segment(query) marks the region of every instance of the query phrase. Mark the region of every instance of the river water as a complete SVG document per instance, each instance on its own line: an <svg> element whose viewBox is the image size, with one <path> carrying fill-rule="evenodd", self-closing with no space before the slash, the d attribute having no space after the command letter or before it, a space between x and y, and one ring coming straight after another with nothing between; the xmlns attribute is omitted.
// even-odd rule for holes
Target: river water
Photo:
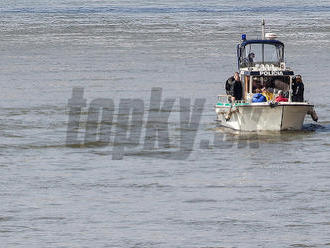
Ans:
<svg viewBox="0 0 330 248"><path fill-rule="evenodd" d="M0 35L0 112L0 239L1 247L179 247L219 248L225 247L330 247L330 123L329 104L330 4L329 0L270 2L257 0L201 1L147 1L63 0L59 1L39 0L2 0L0 7L1 22ZM297 73L302 74L307 98L315 104L320 122L314 125L309 117L305 119L304 131L277 133L255 134L232 133L217 127L213 108L218 94L224 93L223 82L236 70L235 47L243 32L249 37L259 37L261 18L266 18L267 29L278 34L280 40L286 44L286 61ZM113 146L65 146L69 110L67 105L74 87L83 87L87 105L96 98L114 99L117 114L119 100L123 98L137 98L143 100L146 106L144 120L147 121L150 92L153 87L163 88L163 98L174 98L177 109L180 97L206 100L193 149L187 159L181 160L154 157L142 151L144 139L141 135L141 145L132 153L127 153L122 160L112 160ZM169 123L169 134L174 150L180 125L180 111L172 111ZM202 146L200 140L212 141L214 136L220 133L224 137L222 147ZM84 133L88 109L83 107L79 139ZM257 146L244 145L245 140L257 142Z"/></svg>

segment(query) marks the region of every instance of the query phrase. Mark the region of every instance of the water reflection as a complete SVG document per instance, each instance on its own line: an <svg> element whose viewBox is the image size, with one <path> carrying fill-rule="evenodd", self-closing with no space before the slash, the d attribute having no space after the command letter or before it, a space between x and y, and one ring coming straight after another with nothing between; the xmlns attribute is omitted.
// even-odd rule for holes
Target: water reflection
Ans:
<svg viewBox="0 0 330 248"><path fill-rule="evenodd" d="M215 132L214 147L227 146L232 146L233 144L237 144L239 149L249 145L250 148L258 148L259 144L266 143L277 143L290 142L294 141L296 142L315 135L315 132L326 132L330 131L330 123L326 125L322 124L308 124L304 125L302 130L298 131L262 131L250 132L234 130L223 126L218 126L212 130L216 131Z"/></svg>

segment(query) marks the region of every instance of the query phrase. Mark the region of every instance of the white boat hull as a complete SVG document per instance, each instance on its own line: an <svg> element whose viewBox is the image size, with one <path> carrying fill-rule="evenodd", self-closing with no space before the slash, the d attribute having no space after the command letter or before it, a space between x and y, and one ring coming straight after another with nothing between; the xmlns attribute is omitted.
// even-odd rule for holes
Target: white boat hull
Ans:
<svg viewBox="0 0 330 248"><path fill-rule="evenodd" d="M231 108L230 106L222 106L216 105L215 107L217 115L217 120L221 122L221 125L237 130L248 131L270 131L293 130L301 130L303 125L306 114L313 109L313 105L306 103L280 103L276 106L272 106L268 103L253 103L248 105L236 106L232 108L232 112L228 120L228 114Z"/></svg>

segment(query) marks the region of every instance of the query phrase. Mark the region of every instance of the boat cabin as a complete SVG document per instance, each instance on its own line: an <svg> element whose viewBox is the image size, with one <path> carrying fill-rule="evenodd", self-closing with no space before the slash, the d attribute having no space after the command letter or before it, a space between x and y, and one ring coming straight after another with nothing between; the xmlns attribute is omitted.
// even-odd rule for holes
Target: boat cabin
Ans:
<svg viewBox="0 0 330 248"><path fill-rule="evenodd" d="M237 46L238 66L239 71L242 68L257 67L261 67L262 65L266 67L276 67L281 68L281 63L283 67L284 59L284 44L277 40L248 40L244 39L242 43Z"/></svg>
<svg viewBox="0 0 330 248"><path fill-rule="evenodd" d="M253 94L256 93L256 89L260 89L264 87L275 93L280 90L286 93L288 99L291 101L292 87L294 72L286 67L284 60L284 44L280 41L271 39L255 40L247 40L245 35L242 35L242 43L237 45L237 53L238 67L242 83L243 83L243 98L245 101L252 97Z"/></svg>

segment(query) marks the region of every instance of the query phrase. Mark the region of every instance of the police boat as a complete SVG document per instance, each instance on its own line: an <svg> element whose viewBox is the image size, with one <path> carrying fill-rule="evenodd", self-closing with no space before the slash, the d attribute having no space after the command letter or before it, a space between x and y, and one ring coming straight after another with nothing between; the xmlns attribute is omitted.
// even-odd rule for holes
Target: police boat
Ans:
<svg viewBox="0 0 330 248"><path fill-rule="evenodd" d="M296 76L292 70L286 66L284 59L284 45L281 41L277 40L275 33L265 33L265 22L263 19L262 24L262 32L261 39L248 40L243 33L241 43L237 45L237 50L238 70L241 83L242 96L241 100L235 100L229 95L219 95L217 104L215 106L217 118L221 125L232 129L244 131L270 131L293 130L301 130L303 125L306 114L310 115L315 122L318 118L313 105L308 102L301 99L296 100L294 91L297 87ZM264 95L266 93L267 98L260 102L254 97ZM281 97L277 98L280 93ZM264 92L260 92L262 88Z"/></svg>

